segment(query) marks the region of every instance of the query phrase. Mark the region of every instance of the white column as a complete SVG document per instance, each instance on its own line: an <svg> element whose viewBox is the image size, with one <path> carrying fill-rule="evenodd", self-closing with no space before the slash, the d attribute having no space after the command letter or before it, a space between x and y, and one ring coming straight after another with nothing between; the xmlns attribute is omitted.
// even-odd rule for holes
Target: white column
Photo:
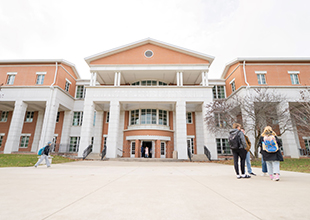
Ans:
<svg viewBox="0 0 310 220"><path fill-rule="evenodd" d="M31 152L37 152L40 148L39 143L40 137L42 130L43 121L44 113L43 111L39 111L38 114L36 126L35 131L33 142L31 150Z"/></svg>
<svg viewBox="0 0 310 220"><path fill-rule="evenodd" d="M94 109L94 104L92 100L87 100L87 98L85 98L84 105L83 116L83 120L81 130L80 142L79 146L78 157L83 157L83 153L86 148L90 145L91 141L92 133L93 129Z"/></svg>
<svg viewBox="0 0 310 220"><path fill-rule="evenodd" d="M95 86L96 84L96 82L97 72L91 72L91 75L90 86Z"/></svg>
<svg viewBox="0 0 310 220"><path fill-rule="evenodd" d="M96 153L101 153L100 150L101 145L102 141L102 131L103 127L104 113L103 111L96 111L96 117L94 131L94 139L93 152Z"/></svg>
<svg viewBox="0 0 310 220"><path fill-rule="evenodd" d="M206 72L202 72L202 86L208 86L208 69Z"/></svg>
<svg viewBox="0 0 310 220"><path fill-rule="evenodd" d="M114 86L117 86L118 78L118 74L119 73L115 72L114 82Z"/></svg>
<svg viewBox="0 0 310 220"><path fill-rule="evenodd" d="M177 77L177 86L180 86L180 75L178 71L176 75Z"/></svg>
<svg viewBox="0 0 310 220"><path fill-rule="evenodd" d="M7 139L4 151L5 154L9 154L14 151L18 151L21 134L24 122L25 115L28 105L22 101L16 101L11 121Z"/></svg>
<svg viewBox="0 0 310 220"><path fill-rule="evenodd" d="M183 86L183 72L180 72L180 86Z"/></svg>
<svg viewBox="0 0 310 220"><path fill-rule="evenodd" d="M120 86L121 77L121 73L119 71L118 74L117 86Z"/></svg>
<svg viewBox="0 0 310 220"><path fill-rule="evenodd" d="M294 130L288 131L288 130L284 132L281 137L283 146L284 153L286 156L290 156L293 158L299 158L299 152L298 147L299 149L300 145L296 130L296 127L292 125L291 120L289 120L286 122L284 122L280 120L279 124L280 130L281 132L284 127L294 128L292 129ZM277 105L277 110L281 112L290 107L288 102L285 103L281 103ZM291 117L289 112L288 111L285 117L288 119L292 118ZM285 123L287 124L282 124Z"/></svg>
<svg viewBox="0 0 310 220"><path fill-rule="evenodd" d="M184 101L178 101L176 105L176 139L175 141L176 145L175 149L178 153L178 159L188 159L187 152L187 135L186 116L186 102Z"/></svg>
<svg viewBox="0 0 310 220"><path fill-rule="evenodd" d="M202 111L198 112L195 112L195 123L196 127L195 128L196 138L197 154L204 154L204 121Z"/></svg>
<svg viewBox="0 0 310 220"><path fill-rule="evenodd" d="M202 120L203 124L204 142L204 146L206 146L210 152L211 153L211 157L214 161L214 159L218 159L217 150L216 142L215 137L215 135L211 132L210 132L208 128L204 122L204 120ZM202 116L203 118L205 114L206 116L206 108L207 102L204 102L202 105Z"/></svg>
<svg viewBox="0 0 310 220"><path fill-rule="evenodd" d="M116 154L118 146L117 143L118 143L119 135L119 131L120 111L120 105L119 101L111 101L110 104L110 109L108 133L107 142L107 152L106 157L109 158L116 158Z"/></svg>
<svg viewBox="0 0 310 220"><path fill-rule="evenodd" d="M62 128L62 132L61 136L60 145L63 146L68 145L70 142L69 138L70 136L71 127L73 118L73 112L71 111L65 111L64 114L63 124Z"/></svg>

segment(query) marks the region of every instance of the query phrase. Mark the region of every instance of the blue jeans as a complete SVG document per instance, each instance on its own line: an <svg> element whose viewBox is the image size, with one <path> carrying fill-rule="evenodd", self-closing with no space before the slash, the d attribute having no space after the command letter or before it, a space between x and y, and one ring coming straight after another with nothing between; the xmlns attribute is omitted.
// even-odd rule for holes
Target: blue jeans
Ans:
<svg viewBox="0 0 310 220"><path fill-rule="evenodd" d="M246 156L246 160L244 161L246 161L246 165L248 173L251 174L252 173L251 164L250 156L250 152L251 151L247 152Z"/></svg>
<svg viewBox="0 0 310 220"><path fill-rule="evenodd" d="M266 163L263 159L263 156L262 158L262 171L263 173L267 173L267 167Z"/></svg>
<svg viewBox="0 0 310 220"><path fill-rule="evenodd" d="M273 175L274 173L276 174L280 174L280 161L266 161L266 162L268 169L268 173L269 175Z"/></svg>

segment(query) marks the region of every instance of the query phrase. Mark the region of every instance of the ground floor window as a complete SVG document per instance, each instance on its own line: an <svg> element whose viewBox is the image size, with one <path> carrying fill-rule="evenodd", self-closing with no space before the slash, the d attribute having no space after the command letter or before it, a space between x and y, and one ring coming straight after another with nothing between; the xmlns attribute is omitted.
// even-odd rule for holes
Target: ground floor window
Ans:
<svg viewBox="0 0 310 220"><path fill-rule="evenodd" d="M135 152L136 148L135 144L136 146L135 141L134 141L132 142L131 143L131 157L135 157Z"/></svg>
<svg viewBox="0 0 310 220"><path fill-rule="evenodd" d="M165 157L165 153L166 149L165 151L166 147L166 143L165 142L161 142L160 146L161 158L164 158Z"/></svg>
<svg viewBox="0 0 310 220"><path fill-rule="evenodd" d="M28 147L30 135L23 135L22 137L21 135L20 148L27 148Z"/></svg>
<svg viewBox="0 0 310 220"><path fill-rule="evenodd" d="M4 135L1 134L0 137L0 147L2 147L2 144Z"/></svg>
<svg viewBox="0 0 310 220"><path fill-rule="evenodd" d="M217 149L218 156L219 155L226 155L230 154L228 155L232 154L231 150L229 146L228 139L224 138L220 138L222 139L216 139Z"/></svg>
<svg viewBox="0 0 310 220"><path fill-rule="evenodd" d="M70 143L69 152L78 152L79 148L80 137L70 137Z"/></svg>
<svg viewBox="0 0 310 220"><path fill-rule="evenodd" d="M305 147L306 149L310 149L310 138L306 138L305 140L304 138Z"/></svg>
<svg viewBox="0 0 310 220"><path fill-rule="evenodd" d="M191 154L194 154L194 138L190 138L188 139L187 140L187 146L190 150Z"/></svg>

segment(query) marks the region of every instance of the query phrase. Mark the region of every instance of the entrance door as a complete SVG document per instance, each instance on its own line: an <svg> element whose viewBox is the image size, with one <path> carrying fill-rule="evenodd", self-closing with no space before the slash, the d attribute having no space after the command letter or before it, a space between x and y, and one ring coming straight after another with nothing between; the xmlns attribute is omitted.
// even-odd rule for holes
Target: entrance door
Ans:
<svg viewBox="0 0 310 220"><path fill-rule="evenodd" d="M165 142L161 142L160 145L160 150L161 156L159 157L163 158L166 158L166 143Z"/></svg>
<svg viewBox="0 0 310 220"><path fill-rule="evenodd" d="M130 156L130 157L134 158L135 156L136 146L135 145L135 141L132 141L131 143Z"/></svg>
<svg viewBox="0 0 310 220"><path fill-rule="evenodd" d="M152 141L143 141L142 147L143 145L143 151L142 156L145 157L146 157L145 151L146 153L146 148L148 148L148 158L153 158L154 153L153 150L153 145Z"/></svg>

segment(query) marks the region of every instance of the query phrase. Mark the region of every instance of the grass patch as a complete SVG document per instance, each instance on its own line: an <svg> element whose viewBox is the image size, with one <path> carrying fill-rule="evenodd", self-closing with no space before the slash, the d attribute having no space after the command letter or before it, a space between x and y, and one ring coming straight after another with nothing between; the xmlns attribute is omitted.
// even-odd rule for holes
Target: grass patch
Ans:
<svg viewBox="0 0 310 220"><path fill-rule="evenodd" d="M35 164L38 160L38 155L32 155L14 154L0 154L0 167L25 167L34 166ZM56 156L52 155L53 159L52 160L52 164L63 163L76 161L76 159L72 159L60 156Z"/></svg>
<svg viewBox="0 0 310 220"><path fill-rule="evenodd" d="M306 158L295 159L289 158L284 158L284 161L280 162L280 170L292 171L297 172L310 173L310 159ZM251 161L251 166L254 167L261 167L261 159L256 159ZM219 161L215 161L213 162L230 165L234 165L233 160L223 160Z"/></svg>

